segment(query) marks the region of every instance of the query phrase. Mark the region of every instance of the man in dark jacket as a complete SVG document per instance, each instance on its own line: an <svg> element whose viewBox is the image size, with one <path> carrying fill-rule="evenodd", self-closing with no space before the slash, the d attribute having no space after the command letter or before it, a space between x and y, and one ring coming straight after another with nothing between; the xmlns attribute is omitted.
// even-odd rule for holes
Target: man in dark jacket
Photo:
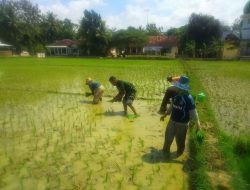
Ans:
<svg viewBox="0 0 250 190"><path fill-rule="evenodd" d="M187 131L189 124L190 120L192 120L196 123L197 127L197 131L200 130L200 123L197 111L195 105L193 97L189 94L189 88L188 84L189 80L186 76L181 76L179 80L177 82L173 83L173 87L177 90L177 94L173 99L170 107L167 111L161 118L162 122L166 116L170 114L170 119L167 125L166 131L165 134L165 140L163 150L163 152L168 154L169 156L170 151L170 147L175 137L176 140L177 148L177 156L179 156L183 154L185 147L185 142Z"/></svg>
<svg viewBox="0 0 250 190"><path fill-rule="evenodd" d="M136 90L135 86L131 83L124 81L115 79L117 78L113 76L112 75L109 79L110 83L114 86L116 86L119 92L113 99L112 101L122 101L124 108L124 114L127 115L127 106L130 107L134 114L137 115L137 113L135 109L132 104L136 96Z"/></svg>

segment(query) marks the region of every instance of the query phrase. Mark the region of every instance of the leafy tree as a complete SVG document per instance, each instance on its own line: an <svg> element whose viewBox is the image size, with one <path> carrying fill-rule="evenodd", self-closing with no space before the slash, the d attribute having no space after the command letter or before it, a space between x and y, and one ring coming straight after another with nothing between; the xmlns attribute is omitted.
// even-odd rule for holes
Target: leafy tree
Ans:
<svg viewBox="0 0 250 190"><path fill-rule="evenodd" d="M44 48L47 43L51 43L58 39L69 38L74 38L76 33L75 31L76 25L71 22L70 20L66 19L63 21L57 19L55 15L51 13L47 13L46 15L42 15L37 5L33 5L30 1L26 0L0 0L0 24L1 28L0 33L0 39L15 46L18 53L22 50L27 50L31 53L35 53L36 51L40 51Z"/></svg>
<svg viewBox="0 0 250 190"><path fill-rule="evenodd" d="M61 33L62 38L69 39L75 39L76 37L76 33L78 26L75 24L70 21L72 20L70 20L66 18L66 19L63 20L61 24L62 24L62 28Z"/></svg>
<svg viewBox="0 0 250 190"><path fill-rule="evenodd" d="M62 22L56 18L56 14L55 16L52 12L48 12L47 14L43 16L43 19L40 25L41 33L43 39L45 43L52 43L57 40L62 39L63 37L61 34L62 26Z"/></svg>
<svg viewBox="0 0 250 190"><path fill-rule="evenodd" d="M16 46L17 50L26 49L32 52L36 44L37 33L38 27L37 27L41 19L40 12L37 5L33 5L30 1L26 0L20 0L18 1L11 0L7 1L0 1L0 24L3 29L0 30L0 38L3 40Z"/></svg>
<svg viewBox="0 0 250 190"><path fill-rule="evenodd" d="M205 52L206 48L204 48L210 46L212 42L220 39L222 32L222 27L219 21L214 18L214 17L206 15L198 14L192 14L189 20L189 23L187 29L187 34L188 40L191 40L195 42L196 53L197 51L203 49Z"/></svg>
<svg viewBox="0 0 250 190"><path fill-rule="evenodd" d="M185 50L185 54L186 54L193 57L194 59L195 55L195 51L196 47L195 41L189 41L187 42L186 43Z"/></svg>
<svg viewBox="0 0 250 190"><path fill-rule="evenodd" d="M39 32L44 45L47 44L55 42L56 40L69 39L75 39L76 37L76 31L77 25L73 23L69 19L59 20L56 15L50 12L49 12L45 15L43 15L42 20L39 27L40 28Z"/></svg>
<svg viewBox="0 0 250 190"><path fill-rule="evenodd" d="M207 57L213 57L220 58L222 54L223 42L219 40L213 40L210 44L209 48L208 46Z"/></svg>
<svg viewBox="0 0 250 190"><path fill-rule="evenodd" d="M147 24L146 27L146 34L150 36L154 36L161 35L162 31L162 27L157 28L159 27L155 26L157 25L153 23L149 24Z"/></svg>
<svg viewBox="0 0 250 190"><path fill-rule="evenodd" d="M166 31L165 34L166 35L168 36L177 35L179 34L180 30L179 28L174 28L172 27Z"/></svg>
<svg viewBox="0 0 250 190"><path fill-rule="evenodd" d="M190 51L186 52L187 49L186 46L187 43L190 43L190 40L188 40L187 32L187 28L188 26L187 25L183 26L179 28L173 29L174 33L171 34L177 36L178 44L179 53L183 55L184 54L188 54L192 56L193 56L193 52L192 50L190 54ZM190 49L189 47L188 49Z"/></svg>
<svg viewBox="0 0 250 190"><path fill-rule="evenodd" d="M189 20L188 29L187 31L190 38L190 39L195 40L195 41L199 48L204 43L206 44L210 42L214 39L219 39L221 35L221 25L219 21L215 19L211 16L198 14L192 14Z"/></svg>
<svg viewBox="0 0 250 190"><path fill-rule="evenodd" d="M83 54L87 55L98 56L105 56L109 50L109 46L111 38L111 34L108 32L104 22L99 14L92 10L91 11L85 10L84 12L84 16L81 21L80 26L78 33L81 42L81 46L83 53Z"/></svg>
<svg viewBox="0 0 250 190"><path fill-rule="evenodd" d="M141 48L146 44L147 40L147 36L145 32L143 30L134 28L135 27L128 27L126 30L122 29L123 30L119 30L113 33L112 40L112 46L122 50L127 48L138 47L136 48Z"/></svg>

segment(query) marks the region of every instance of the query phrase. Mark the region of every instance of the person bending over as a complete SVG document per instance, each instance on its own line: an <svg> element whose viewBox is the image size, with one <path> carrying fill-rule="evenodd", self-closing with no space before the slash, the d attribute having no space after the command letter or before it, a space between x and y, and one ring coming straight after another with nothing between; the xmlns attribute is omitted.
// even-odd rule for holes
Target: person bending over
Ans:
<svg viewBox="0 0 250 190"><path fill-rule="evenodd" d="M103 94L105 90L104 86L102 85L98 82L94 81L90 78L87 78L86 81L86 85L88 85L91 91L91 93L86 93L86 97L87 96L93 95L94 96L93 99L93 104L97 104L101 101L102 101Z"/></svg>
<svg viewBox="0 0 250 190"><path fill-rule="evenodd" d="M132 110L135 115L137 115L137 113L133 105L133 101L135 100L136 94L136 89L134 85L132 83L120 80L113 76L112 75L109 79L110 83L114 86L116 86L118 90L118 94L113 98L112 102L122 101L124 109L124 115L127 115L127 107L128 107Z"/></svg>

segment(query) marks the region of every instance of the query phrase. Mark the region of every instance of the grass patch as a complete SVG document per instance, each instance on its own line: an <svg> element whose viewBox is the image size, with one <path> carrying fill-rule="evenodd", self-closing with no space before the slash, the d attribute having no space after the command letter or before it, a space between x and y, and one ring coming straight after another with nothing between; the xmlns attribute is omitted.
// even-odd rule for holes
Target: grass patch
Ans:
<svg viewBox="0 0 250 190"><path fill-rule="evenodd" d="M234 151L237 155L242 156L249 154L250 154L250 139L246 137L240 136L242 137L235 137L234 140Z"/></svg>

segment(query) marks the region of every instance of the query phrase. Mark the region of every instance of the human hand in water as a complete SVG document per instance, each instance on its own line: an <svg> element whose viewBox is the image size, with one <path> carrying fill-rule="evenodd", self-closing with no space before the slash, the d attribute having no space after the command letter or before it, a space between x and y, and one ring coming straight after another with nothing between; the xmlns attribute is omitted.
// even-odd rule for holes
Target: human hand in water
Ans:
<svg viewBox="0 0 250 190"><path fill-rule="evenodd" d="M87 97L91 96L93 94L89 92L86 92L85 95Z"/></svg>
<svg viewBox="0 0 250 190"><path fill-rule="evenodd" d="M161 116L160 121L164 121L165 117L166 116Z"/></svg>

